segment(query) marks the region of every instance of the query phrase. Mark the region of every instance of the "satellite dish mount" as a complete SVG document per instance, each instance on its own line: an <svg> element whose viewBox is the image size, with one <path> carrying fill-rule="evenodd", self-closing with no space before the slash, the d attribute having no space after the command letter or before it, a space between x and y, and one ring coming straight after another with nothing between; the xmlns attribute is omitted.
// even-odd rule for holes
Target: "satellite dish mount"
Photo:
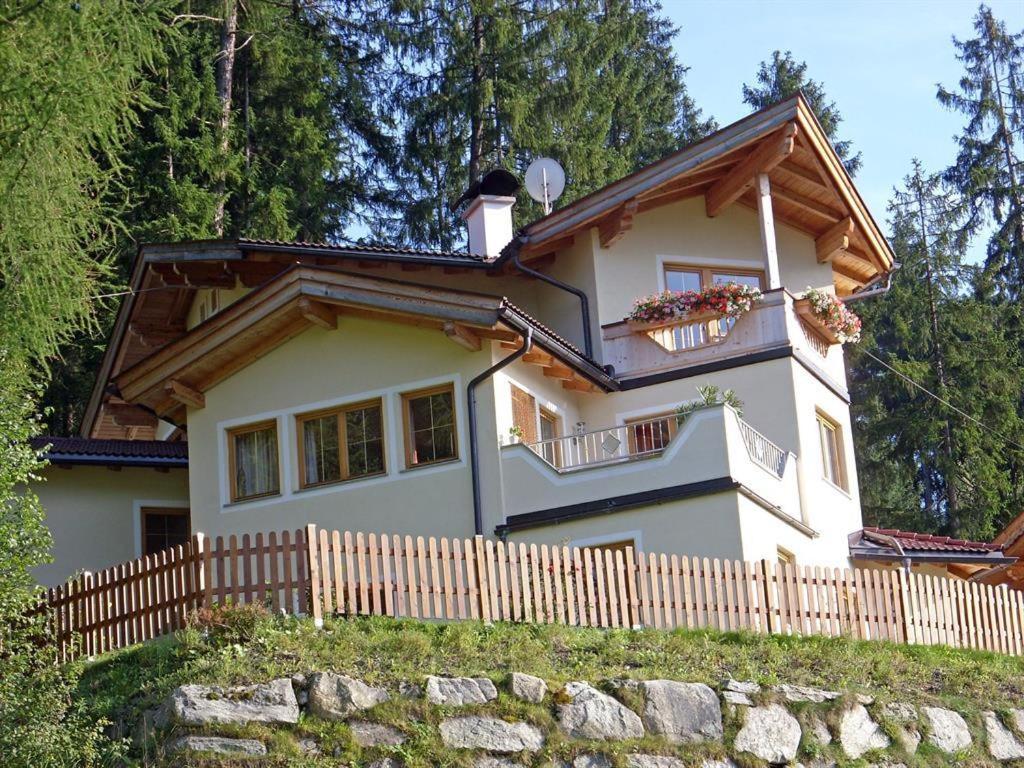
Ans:
<svg viewBox="0 0 1024 768"><path fill-rule="evenodd" d="M564 192L565 182L565 174L558 162L550 158L542 157L533 161L527 169L525 177L525 186L531 198L542 204L545 216L552 211L552 203Z"/></svg>

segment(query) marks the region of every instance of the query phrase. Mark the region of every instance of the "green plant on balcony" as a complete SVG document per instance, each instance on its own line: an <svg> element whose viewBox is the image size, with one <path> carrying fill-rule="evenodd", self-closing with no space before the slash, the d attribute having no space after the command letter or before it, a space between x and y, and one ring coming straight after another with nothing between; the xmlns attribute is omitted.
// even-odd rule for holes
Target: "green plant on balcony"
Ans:
<svg viewBox="0 0 1024 768"><path fill-rule="evenodd" d="M842 300L828 292L809 287L803 294L809 305L813 316L834 338L839 343L856 343L860 340L862 323L860 318L844 304Z"/></svg>
<svg viewBox="0 0 1024 768"><path fill-rule="evenodd" d="M730 389L723 390L715 385L697 385L698 398L679 405L675 410L677 426L681 426L690 415L697 410L707 407L724 404L729 405L742 417L744 403L736 394L734 390Z"/></svg>

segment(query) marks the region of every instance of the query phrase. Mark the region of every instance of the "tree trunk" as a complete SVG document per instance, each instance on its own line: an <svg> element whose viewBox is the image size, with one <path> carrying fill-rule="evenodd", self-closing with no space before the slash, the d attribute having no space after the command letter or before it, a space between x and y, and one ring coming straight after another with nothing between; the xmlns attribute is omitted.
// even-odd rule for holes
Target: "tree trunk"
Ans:
<svg viewBox="0 0 1024 768"><path fill-rule="evenodd" d="M224 13L220 38L220 50L217 55L216 68L216 88L221 110L218 126L219 138L219 147L222 159L226 159L230 146L230 136L232 105L232 84L234 72L238 13L237 0L224 0ZM223 237L226 199L226 168L220 174L216 186L216 205L214 217L214 229L217 237Z"/></svg>
<svg viewBox="0 0 1024 768"><path fill-rule="evenodd" d="M472 19L473 35L473 46L472 73L470 87L471 112L470 117L471 127L469 163L468 167L469 183L472 184L479 176L481 163L484 122L483 85L484 73L483 62L484 40L484 17L474 10Z"/></svg>

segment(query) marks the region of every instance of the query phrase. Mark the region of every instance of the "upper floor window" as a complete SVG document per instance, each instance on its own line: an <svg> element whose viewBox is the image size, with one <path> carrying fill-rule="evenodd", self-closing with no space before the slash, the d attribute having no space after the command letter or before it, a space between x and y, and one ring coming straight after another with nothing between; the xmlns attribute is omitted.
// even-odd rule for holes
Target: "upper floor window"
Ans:
<svg viewBox="0 0 1024 768"><path fill-rule="evenodd" d="M453 384L443 386L402 394L402 401L406 456L406 466L410 468L458 458Z"/></svg>
<svg viewBox="0 0 1024 768"><path fill-rule="evenodd" d="M842 489L846 489L846 477L841 428L836 422L819 412L817 418L822 455L823 471L825 479Z"/></svg>
<svg viewBox="0 0 1024 768"><path fill-rule="evenodd" d="M273 495L280 493L280 479L278 453L277 426L276 421L268 421L233 429L228 431L229 457L229 469L231 481L231 501L235 502Z"/></svg>
<svg viewBox="0 0 1024 768"><path fill-rule="evenodd" d="M763 290L765 281L763 271L757 270L722 269L717 268L682 265L665 265L665 289L673 291L698 291L708 286L732 283L749 286Z"/></svg>
<svg viewBox="0 0 1024 768"><path fill-rule="evenodd" d="M385 473L382 407L380 399L297 417L299 437L300 486L305 488Z"/></svg>

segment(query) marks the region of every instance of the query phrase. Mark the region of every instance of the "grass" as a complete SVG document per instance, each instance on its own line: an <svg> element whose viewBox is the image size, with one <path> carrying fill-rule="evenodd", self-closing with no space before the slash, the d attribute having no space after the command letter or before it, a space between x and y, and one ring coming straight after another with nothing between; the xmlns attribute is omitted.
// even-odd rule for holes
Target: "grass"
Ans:
<svg viewBox="0 0 1024 768"><path fill-rule="evenodd" d="M602 630L530 625L436 624L378 618L327 621L321 630L305 620L240 612L241 616L184 630L176 636L111 654L88 665L79 686L79 700L93 717L133 724L144 710L162 701L174 687L184 683L232 685L321 670L339 671L395 691L401 681L420 682L426 674L489 676L501 687L510 671L526 672L546 679L555 691L560 683L580 679L603 685L616 678L650 679L666 678L718 685L726 676L771 685L782 682L872 694L880 701L899 701L946 706L961 711L974 727L982 709L1006 710L1024 703L1024 661L981 652L821 638L798 638L704 631ZM418 700L396 699L380 708L379 719L396 724L411 737L397 752L411 768L421 765L463 765L462 758L440 749L435 724L444 713ZM328 752L359 766L365 757L341 724L316 722L304 719L292 734L254 733L270 740L280 757L257 765L338 764L301 757L291 737L315 736ZM504 695L475 711L552 726L553 705L529 706ZM555 728L547 749L552 757L572 756L586 747L560 742ZM639 745L601 749L621 763L625 751L640 746L657 753L667 746L649 738ZM906 764L938 765L926 749L921 762L910 758Z"/></svg>

